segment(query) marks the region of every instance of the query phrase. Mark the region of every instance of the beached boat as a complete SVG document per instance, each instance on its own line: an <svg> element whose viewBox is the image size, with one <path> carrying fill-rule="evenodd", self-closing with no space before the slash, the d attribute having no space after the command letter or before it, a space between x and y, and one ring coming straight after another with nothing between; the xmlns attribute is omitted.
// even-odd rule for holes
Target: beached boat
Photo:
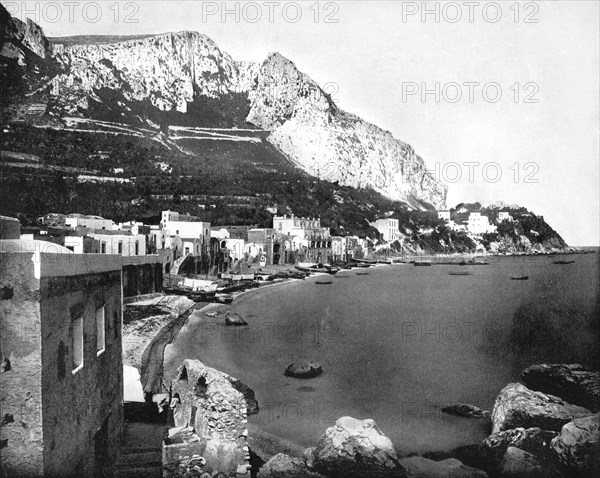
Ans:
<svg viewBox="0 0 600 478"><path fill-rule="evenodd" d="M433 264L429 261L415 261L413 262L414 266L430 266Z"/></svg>
<svg viewBox="0 0 600 478"><path fill-rule="evenodd" d="M218 303L225 304L229 304L233 302L234 297L230 294L216 294L213 301Z"/></svg>
<svg viewBox="0 0 600 478"><path fill-rule="evenodd" d="M473 273L471 272L461 271L457 271L459 272L449 272L449 275L456 276L466 276L473 275Z"/></svg>
<svg viewBox="0 0 600 478"><path fill-rule="evenodd" d="M210 301L215 297L216 293L216 291L196 291L188 293L187 298L194 301L195 302L201 302Z"/></svg>
<svg viewBox="0 0 600 478"><path fill-rule="evenodd" d="M522 275L518 276L513 276L512 275L511 280L528 280L529 278L529 277L525 275Z"/></svg>
<svg viewBox="0 0 600 478"><path fill-rule="evenodd" d="M555 261L554 264L564 265L568 264L572 264L576 261L572 260L557 260L559 261Z"/></svg>

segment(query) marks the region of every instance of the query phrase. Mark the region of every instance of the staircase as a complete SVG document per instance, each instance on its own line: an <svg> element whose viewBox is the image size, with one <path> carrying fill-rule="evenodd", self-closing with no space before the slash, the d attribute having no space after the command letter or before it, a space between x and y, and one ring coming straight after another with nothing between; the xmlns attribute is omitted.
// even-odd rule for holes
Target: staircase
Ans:
<svg viewBox="0 0 600 478"><path fill-rule="evenodd" d="M164 435L168 429L167 425L149 423L131 422L125 422L125 434L123 446L115 468L115 478L162 478L162 441Z"/></svg>
<svg viewBox="0 0 600 478"><path fill-rule="evenodd" d="M173 275L177 275L179 274L179 270L188 257L192 256L191 255L190 253L184 255L175 261L174 262L170 273Z"/></svg>

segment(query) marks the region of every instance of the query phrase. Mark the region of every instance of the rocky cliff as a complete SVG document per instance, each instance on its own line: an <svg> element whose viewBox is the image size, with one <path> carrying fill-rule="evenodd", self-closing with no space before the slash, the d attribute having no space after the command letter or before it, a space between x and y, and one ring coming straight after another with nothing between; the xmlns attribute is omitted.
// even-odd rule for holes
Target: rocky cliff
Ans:
<svg viewBox="0 0 600 478"><path fill-rule="evenodd" d="M292 62L279 54L273 52L260 68L256 87L250 92L251 108L247 121L272 132L268 139L302 168L322 178L355 187L370 187L392 199L405 201L409 198L418 198L441 208L445 206L447 188L435 180L426 169L425 162L416 154L411 146L394 138L392 134L364 121L358 117L340 110L326 93L306 75L300 72Z"/></svg>
<svg viewBox="0 0 600 478"><path fill-rule="evenodd" d="M203 119L202 126L217 127L223 123L210 124L211 119L227 117L229 126L253 125L269 132L267 140L301 169L322 179L354 187L370 187L391 199L405 201L415 205L430 204L439 208L445 206L446 188L428 173L424 162L409 145L393 138L391 134L339 109L318 84L299 71L291 61L276 53L269 55L262 65L234 60L206 35L188 31L141 37L84 37L55 39L51 45L37 25L29 21L25 24L13 19L2 6L0 13L1 29L3 33L0 60L17 59L23 67L29 63L21 49L41 60L60 66L52 75L42 75L35 89L43 98L31 98L48 104L48 111L56 116L75 115L107 119L106 112L110 111L109 119L154 125L184 121L190 127L198 117Z"/></svg>

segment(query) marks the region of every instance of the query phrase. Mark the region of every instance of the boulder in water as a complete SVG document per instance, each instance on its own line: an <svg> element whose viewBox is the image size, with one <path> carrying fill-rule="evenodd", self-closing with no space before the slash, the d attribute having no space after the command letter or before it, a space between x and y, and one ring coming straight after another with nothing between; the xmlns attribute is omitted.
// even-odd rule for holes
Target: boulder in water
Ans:
<svg viewBox="0 0 600 478"><path fill-rule="evenodd" d="M454 403L446 406L442 408L442 412L453 415L469 418L487 418L489 419L491 415L490 411L481 409L480 407L471 404L461 403Z"/></svg>
<svg viewBox="0 0 600 478"><path fill-rule="evenodd" d="M308 362L304 361L302 362L298 362L291 364L287 368L284 375L297 378L313 378L318 376L322 374L322 367L320 363L316 362Z"/></svg>
<svg viewBox="0 0 600 478"><path fill-rule="evenodd" d="M303 460L297 458L293 458L283 453L279 453L267 461L260 470L257 478L324 478L323 476L315 472L309 470L306 466Z"/></svg>
<svg viewBox="0 0 600 478"><path fill-rule="evenodd" d="M225 324L229 326L243 326L248 325L248 324L244 318L240 315L236 313L231 313L227 312L226 315L225 320Z"/></svg>
<svg viewBox="0 0 600 478"><path fill-rule="evenodd" d="M600 476L600 414L590 416L576 419L568 423L563 426L559 435L553 439L550 446L556 453L561 463L574 475L594 477Z"/></svg>
<svg viewBox="0 0 600 478"><path fill-rule="evenodd" d="M562 476L557 469L551 464L546 462L532 454L515 447L510 446L507 450L500 463L498 471L500 476L504 478L558 478Z"/></svg>
<svg viewBox="0 0 600 478"><path fill-rule="evenodd" d="M526 386L532 389L557 396L571 403L585 407L595 412L600 411L600 372L590 370L578 364L540 364L529 367L522 372L521 377Z"/></svg>
<svg viewBox="0 0 600 478"><path fill-rule="evenodd" d="M457 459L450 458L440 461L435 461L419 456L414 456L400 459L400 462L407 471L407 478L446 478L450 477L455 478L488 478L487 473L481 470L467 466Z"/></svg>
<svg viewBox="0 0 600 478"><path fill-rule="evenodd" d="M328 428L313 451L313 469L317 472L332 478L362 478L366 477L395 478L403 478L407 476L406 470L399 461L394 448L390 439L381 432L373 420L369 419L361 420L350 417L342 417L336 421L335 425Z"/></svg>
<svg viewBox="0 0 600 478"><path fill-rule="evenodd" d="M538 427L545 430L560 431L562 426L573 419L588 416L592 414L588 409L568 403L558 397L531 390L519 383L510 383L498 394L492 413L493 433L520 427L527 428Z"/></svg>
<svg viewBox="0 0 600 478"><path fill-rule="evenodd" d="M483 448L483 453L489 465L492 469L496 469L509 447L515 447L548 461L556 461L556 455L550 447L551 441L557 436L557 432L553 431L545 430L536 427L527 429L521 428L517 428L498 432L491 435L482 442Z"/></svg>

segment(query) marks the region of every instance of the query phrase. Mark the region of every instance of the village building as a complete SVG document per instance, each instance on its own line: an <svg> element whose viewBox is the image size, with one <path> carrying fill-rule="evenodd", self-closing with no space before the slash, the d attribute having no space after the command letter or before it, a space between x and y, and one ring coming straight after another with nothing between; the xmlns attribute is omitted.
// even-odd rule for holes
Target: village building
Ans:
<svg viewBox="0 0 600 478"><path fill-rule="evenodd" d="M111 231L116 228L113 221L109 219L105 219L99 216L94 216L78 214L70 214L65 217L65 225L73 229L81 228L85 228L93 230L106 230Z"/></svg>
<svg viewBox="0 0 600 478"><path fill-rule="evenodd" d="M468 231L474 234L482 234L494 232L496 231L496 226L490 224L487 216L483 215L479 212L471 212L468 219L467 228Z"/></svg>
<svg viewBox="0 0 600 478"><path fill-rule="evenodd" d="M512 222L513 220L512 216L511 215L508 211L501 211L498 213L497 222L500 223L506 220Z"/></svg>
<svg viewBox="0 0 600 478"><path fill-rule="evenodd" d="M394 242L400 238L399 223L398 219L390 218L383 219L379 219L369 224L373 227L378 230L382 237L386 242Z"/></svg>
<svg viewBox="0 0 600 478"><path fill-rule="evenodd" d="M146 236L141 234L135 235L127 234L123 234L122 231L102 231L89 233L88 236L100 242L100 254L115 254L125 256L137 256L146 254Z"/></svg>
<svg viewBox="0 0 600 478"><path fill-rule="evenodd" d="M438 212L438 219L441 219L448 222L451 220L450 210L441 210L439 211Z"/></svg>
<svg viewBox="0 0 600 478"><path fill-rule="evenodd" d="M122 306L121 258L89 254L75 254L59 245L26 237L0 240L0 346L2 366L0 370L1 443L0 466L7 476L109 476L117 457L123 428Z"/></svg>

